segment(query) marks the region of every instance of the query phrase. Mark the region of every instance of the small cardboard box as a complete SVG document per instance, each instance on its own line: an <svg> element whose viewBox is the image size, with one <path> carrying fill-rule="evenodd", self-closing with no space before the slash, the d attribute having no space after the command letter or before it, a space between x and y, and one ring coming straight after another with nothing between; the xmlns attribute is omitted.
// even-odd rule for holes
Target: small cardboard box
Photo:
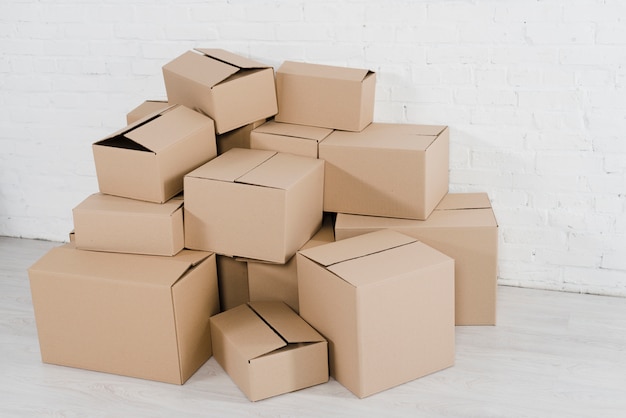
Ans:
<svg viewBox="0 0 626 418"><path fill-rule="evenodd" d="M285 61L276 72L276 83L279 111L275 118L276 121L281 122L352 131L360 131L373 121L376 76L374 72L364 69L332 66L290 61Z"/></svg>
<svg viewBox="0 0 626 418"><path fill-rule="evenodd" d="M90 196L73 209L73 218L75 230L75 243L77 249L115 252L154 255L171 256L176 254L184 248L183 199L181 195L175 197L162 204L96 193Z"/></svg>
<svg viewBox="0 0 626 418"><path fill-rule="evenodd" d="M426 125L372 123L360 133L335 131L319 145L319 158L326 161L324 197L324 210L330 212L417 219L426 219L448 191L449 173L449 131L447 127Z"/></svg>
<svg viewBox="0 0 626 418"><path fill-rule="evenodd" d="M268 122L258 127L251 132L250 137L250 148L255 149L263 149L289 153L314 158L318 158L318 144L326 138L333 131L332 129L268 121Z"/></svg>
<svg viewBox="0 0 626 418"><path fill-rule="evenodd" d="M69 243L51 250L28 269L42 362L177 384L183 384L212 355L209 318L219 311L218 294L214 254L203 252L184 250L172 257L150 256L77 250Z"/></svg>
<svg viewBox="0 0 626 418"><path fill-rule="evenodd" d="M163 66L162 70L168 101L172 103L179 103L210 116L215 122L216 134L222 134L261 119L270 117L278 113L274 72L272 67L221 49L199 49L188 51Z"/></svg>
<svg viewBox="0 0 626 418"><path fill-rule="evenodd" d="M365 397L440 370L453 365L455 353L454 300L454 260L411 237L389 230L382 230L300 251L297 256L300 315L329 341L330 375L360 398Z"/></svg>
<svg viewBox="0 0 626 418"><path fill-rule="evenodd" d="M216 255L217 266L218 284L220 299L220 308L222 312L250 301L248 279L248 262L222 255Z"/></svg>
<svg viewBox="0 0 626 418"><path fill-rule="evenodd" d="M164 110L170 106L168 102L164 100L146 100L141 104L136 107L126 114L127 126L153 113L159 112Z"/></svg>
<svg viewBox="0 0 626 418"><path fill-rule="evenodd" d="M415 238L455 259L455 309L456 325L496 325L497 264L498 242L498 226L487 193L460 193L446 195L426 221L342 214L337 214L335 233L338 240L344 239L382 229L392 229Z"/></svg>
<svg viewBox="0 0 626 418"><path fill-rule="evenodd" d="M220 155L233 148L241 148L250 149L250 138L252 130L266 122L266 119L262 119L236 129L216 136L217 146L217 153Z"/></svg>
<svg viewBox="0 0 626 418"><path fill-rule="evenodd" d="M325 339L285 304L281 302L251 302L211 317L210 321L214 356L216 360L251 401L255 401L290 392L323 383L328 382L328 345Z"/></svg>
<svg viewBox="0 0 626 418"><path fill-rule="evenodd" d="M322 207L324 164L321 160L271 151L234 148L186 175L184 184L185 192L185 244L186 248L211 251L224 255L280 263L285 263L321 226L323 212Z"/></svg>
<svg viewBox="0 0 626 418"><path fill-rule="evenodd" d="M217 155L213 120L184 106L175 105L157 114L153 114L132 124L108 137L93 144L93 151L100 192L108 194L140 200L162 203L183 191L183 178L185 174L212 159Z"/></svg>
<svg viewBox="0 0 626 418"><path fill-rule="evenodd" d="M296 255L294 255L284 264L271 263L252 261L248 261L247 287L249 292L249 301L283 301L292 308L295 312L299 312L297 268ZM334 242L333 220L330 214L324 214L324 220L321 228L301 249L310 248L327 243Z"/></svg>

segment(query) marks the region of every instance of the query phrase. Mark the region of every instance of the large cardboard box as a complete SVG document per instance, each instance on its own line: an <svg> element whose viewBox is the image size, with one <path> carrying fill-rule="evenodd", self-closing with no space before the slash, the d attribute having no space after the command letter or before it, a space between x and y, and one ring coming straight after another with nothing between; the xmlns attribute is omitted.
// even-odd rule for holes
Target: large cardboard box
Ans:
<svg viewBox="0 0 626 418"><path fill-rule="evenodd" d="M137 255L77 250L69 243L49 251L28 270L41 354L43 362L182 385L212 354L209 320L219 309L215 257L212 253L184 250L172 257Z"/></svg>
<svg viewBox="0 0 626 418"><path fill-rule="evenodd" d="M127 125L129 125L153 113L159 112L166 109L171 105L165 100L147 100L142 103L127 113L126 117Z"/></svg>
<svg viewBox="0 0 626 418"><path fill-rule="evenodd" d="M254 261L250 260L247 264L247 287L250 301L282 301L291 307L295 312L299 312L298 289L297 269L296 254L284 264L271 263ZM332 242L334 242L333 216L330 214L324 214L324 218L322 226L318 232L306 243L301 248L301 250Z"/></svg>
<svg viewBox="0 0 626 418"><path fill-rule="evenodd" d="M170 256L177 254L184 246L183 201L182 195L177 196L162 204L97 193L89 196L73 209L73 217L75 232L75 244L78 249L140 254Z"/></svg>
<svg viewBox="0 0 626 418"><path fill-rule="evenodd" d="M216 360L251 401L255 401L290 392L323 383L328 382L328 344L324 338L285 304L281 302L251 302L211 317L211 329L214 355Z"/></svg>
<svg viewBox="0 0 626 418"><path fill-rule="evenodd" d="M176 105L156 114L152 114L93 144L93 153L100 192L117 196L162 203L183 191L183 178L185 174L212 159L217 155L215 139L214 124L210 118L181 105Z"/></svg>
<svg viewBox="0 0 626 418"><path fill-rule="evenodd" d="M186 175L184 184L185 192L185 246L190 249L207 250L225 255L279 263L285 263L319 229L322 221L324 162L317 159L270 151L234 148Z"/></svg>
<svg viewBox="0 0 626 418"><path fill-rule="evenodd" d="M264 124L254 129L250 134L250 148L271 150L295 154L313 158L318 158L318 145L322 141L333 131L332 129L301 125L269 121Z"/></svg>
<svg viewBox="0 0 626 418"><path fill-rule="evenodd" d="M250 301L248 279L248 262L223 255L216 255L217 267L218 283L220 299L220 308L222 312Z"/></svg>
<svg viewBox="0 0 626 418"><path fill-rule="evenodd" d="M210 116L215 122L216 133L221 134L261 119L271 117L278 112L274 72L272 67L221 49L206 49L198 48L192 51L188 51L163 66L162 70L168 101L172 103L179 103Z"/></svg>
<svg viewBox="0 0 626 418"><path fill-rule="evenodd" d="M335 233L338 240L344 239L382 229L392 229L415 238L455 259L455 309L456 325L496 325L497 264L498 242L498 226L487 193L460 193L446 195L426 221L342 214L337 214Z"/></svg>
<svg viewBox="0 0 626 418"><path fill-rule="evenodd" d="M330 375L360 398L365 397L453 365L455 353L454 304L454 260L409 236L390 230L382 230L300 251L297 257L300 315L329 341Z"/></svg>
<svg viewBox="0 0 626 418"><path fill-rule="evenodd" d="M444 126L373 123L359 133L335 131L319 145L319 158L326 161L324 204L324 211L377 216L383 216L416 219L426 219L448 191L449 173L449 129Z"/></svg>
<svg viewBox="0 0 626 418"><path fill-rule="evenodd" d="M276 72L276 83L279 113L275 116L275 121L351 131L360 131L373 121L375 94L376 74L371 70L289 61L285 61Z"/></svg>
<svg viewBox="0 0 626 418"><path fill-rule="evenodd" d="M217 150L218 156L233 148L243 148L250 149L250 138L252 130L266 122L266 119L259 120L228 132L216 136Z"/></svg>

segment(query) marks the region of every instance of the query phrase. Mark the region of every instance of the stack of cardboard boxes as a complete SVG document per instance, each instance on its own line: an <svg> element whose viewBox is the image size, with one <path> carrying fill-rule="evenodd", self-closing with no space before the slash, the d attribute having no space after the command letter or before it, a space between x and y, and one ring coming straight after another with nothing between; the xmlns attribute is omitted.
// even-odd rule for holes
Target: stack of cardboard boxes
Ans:
<svg viewBox="0 0 626 418"><path fill-rule="evenodd" d="M127 127L92 145L100 191L74 208L73 242L51 250L28 270L43 362L182 384L212 355L252 401L326 382L329 374L360 398L454 365L454 325L495 325L497 225L487 194L448 194L449 129L445 126L373 123L376 73L366 70L286 61L278 70L220 49L198 49L181 55L162 67L168 102L146 101L127 115Z"/></svg>

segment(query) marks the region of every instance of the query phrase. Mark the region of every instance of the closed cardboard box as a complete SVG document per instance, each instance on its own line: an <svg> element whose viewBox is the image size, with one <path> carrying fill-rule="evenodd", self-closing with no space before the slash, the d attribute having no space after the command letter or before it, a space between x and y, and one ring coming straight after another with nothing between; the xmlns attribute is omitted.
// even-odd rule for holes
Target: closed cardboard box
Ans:
<svg viewBox="0 0 626 418"><path fill-rule="evenodd" d="M291 307L295 312L299 312L298 290L297 267L296 256L294 255L284 264L260 262L250 260L247 264L247 289L249 289L249 301L282 301ZM334 242L333 217L329 214L324 214L324 220L321 228L301 249L311 248L319 245Z"/></svg>
<svg viewBox="0 0 626 418"><path fill-rule="evenodd" d="M159 113L150 115L92 145L100 192L108 194L140 200L162 203L183 191L183 179L185 174L212 159L217 155L213 120L184 106L175 105Z"/></svg>
<svg viewBox="0 0 626 418"><path fill-rule="evenodd" d="M376 76L374 72L364 69L333 66L290 61L285 61L278 69L276 73L276 83L279 111L274 120L280 122L352 131L360 131L373 121Z"/></svg>
<svg viewBox="0 0 626 418"><path fill-rule="evenodd" d="M454 260L411 237L389 230L382 230L300 251L297 256L300 315L329 341L330 375L360 398L365 397L448 367L454 364Z"/></svg>
<svg viewBox="0 0 626 418"><path fill-rule="evenodd" d="M332 129L268 121L268 122L254 129L250 135L250 148L271 150L295 154L313 158L318 158L318 145L322 141L333 131Z"/></svg>
<svg viewBox="0 0 626 418"><path fill-rule="evenodd" d="M164 110L170 106L168 102L164 100L147 100L142 103L126 114L127 126L153 113L159 112Z"/></svg>
<svg viewBox="0 0 626 418"><path fill-rule="evenodd" d="M360 133L335 131L319 145L319 158L326 161L324 197L324 210L330 212L417 219L426 219L448 191L449 173L449 132L448 127L425 125L372 123Z"/></svg>
<svg viewBox="0 0 626 418"><path fill-rule="evenodd" d="M286 305L281 302L251 302L211 317L211 329L214 355L216 360L251 401L255 401L290 392L323 383L328 382L328 350L327 341L316 331Z"/></svg>
<svg viewBox="0 0 626 418"><path fill-rule="evenodd" d="M210 116L215 122L216 133L221 134L261 119L271 117L277 113L277 104L274 71L272 67L221 49L198 49L188 51L166 64L162 69L168 102L181 104Z"/></svg>
<svg viewBox="0 0 626 418"><path fill-rule="evenodd" d="M42 362L177 384L183 384L212 354L209 318L218 312L219 306L214 253L183 250L174 257L149 256L77 250L69 243L49 251L28 269Z"/></svg>
<svg viewBox="0 0 626 418"><path fill-rule="evenodd" d="M382 229L392 229L415 238L455 259L455 309L456 325L496 325L497 254L498 246L498 226L487 193L459 193L446 195L427 220L425 221L342 214L337 214L335 232L337 239L344 239Z"/></svg>
<svg viewBox="0 0 626 418"><path fill-rule="evenodd" d="M177 196L162 204L96 193L90 196L73 209L73 218L75 230L75 245L79 249L140 254L170 256L177 254L184 246L183 203L182 195Z"/></svg>
<svg viewBox="0 0 626 418"><path fill-rule="evenodd" d="M316 159L269 151L233 148L185 176L185 244L187 248L212 251L222 255L280 263L285 263L321 226L322 219L324 162Z"/></svg>

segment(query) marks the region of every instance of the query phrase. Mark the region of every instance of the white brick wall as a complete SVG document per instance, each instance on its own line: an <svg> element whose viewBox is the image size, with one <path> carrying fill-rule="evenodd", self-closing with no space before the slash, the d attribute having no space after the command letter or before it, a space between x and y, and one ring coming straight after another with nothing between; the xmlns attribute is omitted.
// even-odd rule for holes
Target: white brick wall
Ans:
<svg viewBox="0 0 626 418"><path fill-rule="evenodd" d="M451 191L488 191L500 224L500 282L504 284L626 296L626 1L612 0L499 1L495 0L289 1L214 0L165 2L156 0L49 1L5 0L0 7L0 235L65 240L72 226L71 209L97 188L90 144L124 125L126 112L145 100L165 97L160 66L184 51L199 46L225 48L276 66L286 59L370 68L378 72L376 121L443 124L451 126Z"/></svg>

